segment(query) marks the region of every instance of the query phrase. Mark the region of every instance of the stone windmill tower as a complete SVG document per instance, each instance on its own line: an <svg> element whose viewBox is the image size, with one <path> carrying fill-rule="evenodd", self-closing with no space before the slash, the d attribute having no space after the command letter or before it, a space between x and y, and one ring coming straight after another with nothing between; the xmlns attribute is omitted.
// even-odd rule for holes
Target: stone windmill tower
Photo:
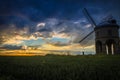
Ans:
<svg viewBox="0 0 120 80"><path fill-rule="evenodd" d="M89 19L91 23L92 22L93 27L94 25L94 31L93 31L86 36L80 41L79 41L80 43L84 40L90 35L94 32L95 32L95 44L96 54L104 54L102 53L110 55L111 54L117 54L119 50L119 45L120 47L119 42L119 27L116 21L116 20L111 17L106 17L108 18L104 19L105 20L100 23L101 24L96 25L94 21L90 15L89 14L87 10L85 8L84 11L88 19L88 21Z"/></svg>

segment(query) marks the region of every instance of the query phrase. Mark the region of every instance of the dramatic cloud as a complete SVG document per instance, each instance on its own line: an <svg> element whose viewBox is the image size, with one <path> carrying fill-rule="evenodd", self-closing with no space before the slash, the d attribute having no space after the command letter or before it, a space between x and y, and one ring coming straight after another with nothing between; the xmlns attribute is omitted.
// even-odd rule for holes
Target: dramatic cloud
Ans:
<svg viewBox="0 0 120 80"><path fill-rule="evenodd" d="M67 43L63 43L59 41L57 42L49 42L46 44L50 44L54 46L66 46L71 45Z"/></svg>
<svg viewBox="0 0 120 80"><path fill-rule="evenodd" d="M4 47L3 45L4 49L13 50L18 50L22 48L22 46L10 45L4 45Z"/></svg>
<svg viewBox="0 0 120 80"><path fill-rule="evenodd" d="M118 24L120 24L120 19L119 21L120 15L120 7L119 5L120 1L118 0L102 0L98 1L94 0L93 1L73 0L0 0L0 45L3 46L8 45L15 46L15 47L24 45L31 46L39 46L48 49L56 48L57 49L73 49L74 46L78 51L82 47L84 47L93 48L94 42L94 33L84 40L83 42L79 43L78 42L88 34L92 31L94 30L91 24L86 18L83 12L83 8L87 8L90 14L93 18L97 24L106 16L110 14L112 14L114 18L118 21ZM112 4L114 3L115 5Z"/></svg>

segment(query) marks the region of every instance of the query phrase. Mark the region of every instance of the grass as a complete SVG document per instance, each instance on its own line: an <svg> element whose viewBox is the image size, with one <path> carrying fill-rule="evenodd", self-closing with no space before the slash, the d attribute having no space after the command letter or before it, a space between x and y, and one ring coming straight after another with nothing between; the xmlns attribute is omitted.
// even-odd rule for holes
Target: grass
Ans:
<svg viewBox="0 0 120 80"><path fill-rule="evenodd" d="M53 55L50 55L46 56L35 56L23 57L17 56L12 57L8 56L4 57L5 56L0 56L0 80L120 80L120 57L119 55L113 56L99 55L89 56L91 55L85 56L61 56Z"/></svg>

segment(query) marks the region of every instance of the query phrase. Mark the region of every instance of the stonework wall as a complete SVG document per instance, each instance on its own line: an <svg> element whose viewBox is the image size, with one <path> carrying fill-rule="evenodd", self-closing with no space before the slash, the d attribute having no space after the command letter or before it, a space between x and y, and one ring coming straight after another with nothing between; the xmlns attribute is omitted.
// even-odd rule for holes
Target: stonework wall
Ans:
<svg viewBox="0 0 120 80"><path fill-rule="evenodd" d="M100 41L102 44L102 51L98 49L101 49L100 46L99 46L96 44L96 52L97 54L102 53L103 53L107 54L106 47L106 46L108 43L106 42L110 40L113 41L114 45L114 53L116 53L118 49L119 45L119 32L117 27L103 27L105 28L100 28L95 30L95 41L97 44L97 41ZM100 53L100 51L101 51L101 52Z"/></svg>

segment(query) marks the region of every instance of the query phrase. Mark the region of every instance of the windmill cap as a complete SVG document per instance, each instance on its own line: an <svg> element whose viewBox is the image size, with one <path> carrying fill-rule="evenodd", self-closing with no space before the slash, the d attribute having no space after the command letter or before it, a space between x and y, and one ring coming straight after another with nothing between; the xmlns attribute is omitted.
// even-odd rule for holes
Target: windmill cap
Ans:
<svg viewBox="0 0 120 80"><path fill-rule="evenodd" d="M97 29L107 27L118 27L119 29L119 25L118 25L116 20L114 19L110 19L108 20L102 21L100 24L99 23L95 29Z"/></svg>

